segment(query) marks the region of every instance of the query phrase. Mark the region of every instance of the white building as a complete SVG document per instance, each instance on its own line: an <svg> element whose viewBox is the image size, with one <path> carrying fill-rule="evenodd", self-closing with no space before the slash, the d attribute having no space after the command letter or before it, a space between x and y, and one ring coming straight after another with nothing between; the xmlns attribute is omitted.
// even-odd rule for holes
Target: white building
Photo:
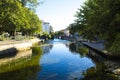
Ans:
<svg viewBox="0 0 120 80"><path fill-rule="evenodd" d="M64 35L66 36L70 36L70 33L68 29L64 29L63 32L64 30Z"/></svg>
<svg viewBox="0 0 120 80"><path fill-rule="evenodd" d="M50 26L51 28L50 23L42 21L42 32L47 32L49 35L51 31L50 28L51 30Z"/></svg>

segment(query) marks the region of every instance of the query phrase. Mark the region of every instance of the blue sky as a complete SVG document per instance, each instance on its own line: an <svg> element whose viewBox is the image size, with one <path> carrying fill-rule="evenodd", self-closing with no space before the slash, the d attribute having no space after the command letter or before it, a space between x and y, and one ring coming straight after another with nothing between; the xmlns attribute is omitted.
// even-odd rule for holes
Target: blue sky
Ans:
<svg viewBox="0 0 120 80"><path fill-rule="evenodd" d="M46 21L44 22L49 22L53 28L55 32L56 31L61 30L61 29L65 29L69 24L73 23L75 19L74 15L75 15L78 8L80 8L81 4L82 6L85 1L86 0L84 0L44 0L44 3L39 6L38 7L36 10L36 14L38 15L40 19Z"/></svg>

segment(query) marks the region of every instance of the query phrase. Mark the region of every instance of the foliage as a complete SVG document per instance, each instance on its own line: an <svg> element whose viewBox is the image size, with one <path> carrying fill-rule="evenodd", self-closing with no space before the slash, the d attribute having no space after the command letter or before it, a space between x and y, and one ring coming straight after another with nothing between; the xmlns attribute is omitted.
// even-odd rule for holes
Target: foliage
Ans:
<svg viewBox="0 0 120 80"><path fill-rule="evenodd" d="M43 32L40 36L41 39L45 39L46 40L50 39L54 39L54 33L52 33L48 34L47 32Z"/></svg>
<svg viewBox="0 0 120 80"><path fill-rule="evenodd" d="M25 38L25 37L21 35L17 35L15 38L15 40L20 41L20 40L24 40Z"/></svg>
<svg viewBox="0 0 120 80"><path fill-rule="evenodd" d="M57 31L57 33L56 31L54 35L57 37L62 36L63 36L64 32L62 31Z"/></svg>
<svg viewBox="0 0 120 80"><path fill-rule="evenodd" d="M50 39L54 39L54 34L55 36L54 32L52 32L50 33L51 37Z"/></svg>
<svg viewBox="0 0 120 80"><path fill-rule="evenodd" d="M101 0L103 1L99 0L90 0L86 1L82 7L83 8L78 9L78 10L75 16L78 18L75 20L75 24L78 24L74 26L70 29L72 31L70 32L75 32L75 31L79 32L80 35L83 35L83 37L88 39L90 40L94 40L96 36L97 37L105 41L105 45L107 50L113 53L119 53L120 47L117 46L120 45L120 39L118 35L120 34L120 0Z"/></svg>
<svg viewBox="0 0 120 80"><path fill-rule="evenodd" d="M119 55L120 57L120 35L119 33L115 40L112 44L112 45L109 49L110 52L115 54L113 55L118 57Z"/></svg>
<svg viewBox="0 0 120 80"><path fill-rule="evenodd" d="M25 1L23 0L18 1L20 0L2 0L0 3L0 33L2 34L4 32L9 32L10 34L15 36L16 35L16 31L21 31L25 36L26 34L29 35L35 33L37 33L41 31L41 22L36 14L28 8L29 7L23 6L23 4L19 1ZM27 0L30 1L36 1L34 0Z"/></svg>
<svg viewBox="0 0 120 80"><path fill-rule="evenodd" d="M17 0L21 2L22 6L26 6L31 7L32 6L33 7L38 5L39 4L38 0Z"/></svg>
<svg viewBox="0 0 120 80"><path fill-rule="evenodd" d="M6 40L5 39L3 34L1 35L0 36L0 41Z"/></svg>

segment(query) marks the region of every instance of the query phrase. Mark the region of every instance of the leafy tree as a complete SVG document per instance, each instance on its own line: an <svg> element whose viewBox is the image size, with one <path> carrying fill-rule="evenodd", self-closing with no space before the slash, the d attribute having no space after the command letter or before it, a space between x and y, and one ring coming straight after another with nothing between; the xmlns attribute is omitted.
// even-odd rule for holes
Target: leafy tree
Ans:
<svg viewBox="0 0 120 80"><path fill-rule="evenodd" d="M23 31L24 34L31 34L32 36L33 33L37 33L38 34L42 29L41 25L42 27L41 23L42 25L41 20L39 20L38 16L31 11L27 9L26 10L27 23L30 24L26 27L24 27L20 30Z"/></svg>
<svg viewBox="0 0 120 80"><path fill-rule="evenodd" d="M28 7L23 6L23 4L20 4L22 3L18 0L14 1L16 0L2 0L0 3L0 33L7 32L11 33L10 34L15 36L16 35L16 31L20 31L24 33L25 34L30 34L28 35L35 33L39 33L41 30L41 22L36 14L32 11L27 8Z"/></svg>
<svg viewBox="0 0 120 80"><path fill-rule="evenodd" d="M17 0L21 2L22 6L30 6L28 7L32 6L36 6L40 3L38 1L40 0Z"/></svg>
<svg viewBox="0 0 120 80"><path fill-rule="evenodd" d="M0 15L1 17L0 23L2 27L1 27L3 31L14 32L14 33L18 30L20 30L20 27L24 25L24 21L23 23L24 19L24 17L23 19L24 15L23 11L24 9L18 1L11 0L7 1L9 0L5 0L1 2L0 8L1 10L0 9L1 13Z"/></svg>
<svg viewBox="0 0 120 80"><path fill-rule="evenodd" d="M103 1L99 0L90 0L86 1L82 7L83 8L78 9L77 13L76 14L77 19L76 19L75 23L77 23L77 28L76 28L72 30L71 28L71 31L76 30L73 32L77 31L86 38L92 40L94 40L96 36L101 39L105 40L105 45L107 50L115 54L116 53L120 54L119 53L120 47L118 46L119 44L120 39L118 35L120 34L120 22L119 24L120 20L120 0L101 0ZM76 27L75 25L74 27ZM116 50L113 50L114 49Z"/></svg>

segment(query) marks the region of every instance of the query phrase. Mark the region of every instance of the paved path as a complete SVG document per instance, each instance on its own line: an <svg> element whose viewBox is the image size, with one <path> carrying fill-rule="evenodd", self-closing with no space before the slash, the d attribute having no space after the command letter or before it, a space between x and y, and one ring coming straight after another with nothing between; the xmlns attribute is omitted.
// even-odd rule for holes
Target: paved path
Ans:
<svg viewBox="0 0 120 80"><path fill-rule="evenodd" d="M100 50L104 50L104 46L103 43L94 43L86 42L82 42L82 43L87 45L95 49Z"/></svg>
<svg viewBox="0 0 120 80"><path fill-rule="evenodd" d="M21 43L27 41L27 40L18 41L14 40L8 40L4 41L0 41L0 45L5 45L12 44Z"/></svg>
<svg viewBox="0 0 120 80"><path fill-rule="evenodd" d="M101 52L106 55L110 55L106 49L105 51L105 48L103 44L104 43L94 43L86 42L82 42L83 44L87 46L100 52Z"/></svg>
<svg viewBox="0 0 120 80"><path fill-rule="evenodd" d="M38 41L37 37L36 39L24 40L18 41L14 40L10 40L0 41L0 46L4 45L15 44L21 43L30 42L37 39Z"/></svg>

